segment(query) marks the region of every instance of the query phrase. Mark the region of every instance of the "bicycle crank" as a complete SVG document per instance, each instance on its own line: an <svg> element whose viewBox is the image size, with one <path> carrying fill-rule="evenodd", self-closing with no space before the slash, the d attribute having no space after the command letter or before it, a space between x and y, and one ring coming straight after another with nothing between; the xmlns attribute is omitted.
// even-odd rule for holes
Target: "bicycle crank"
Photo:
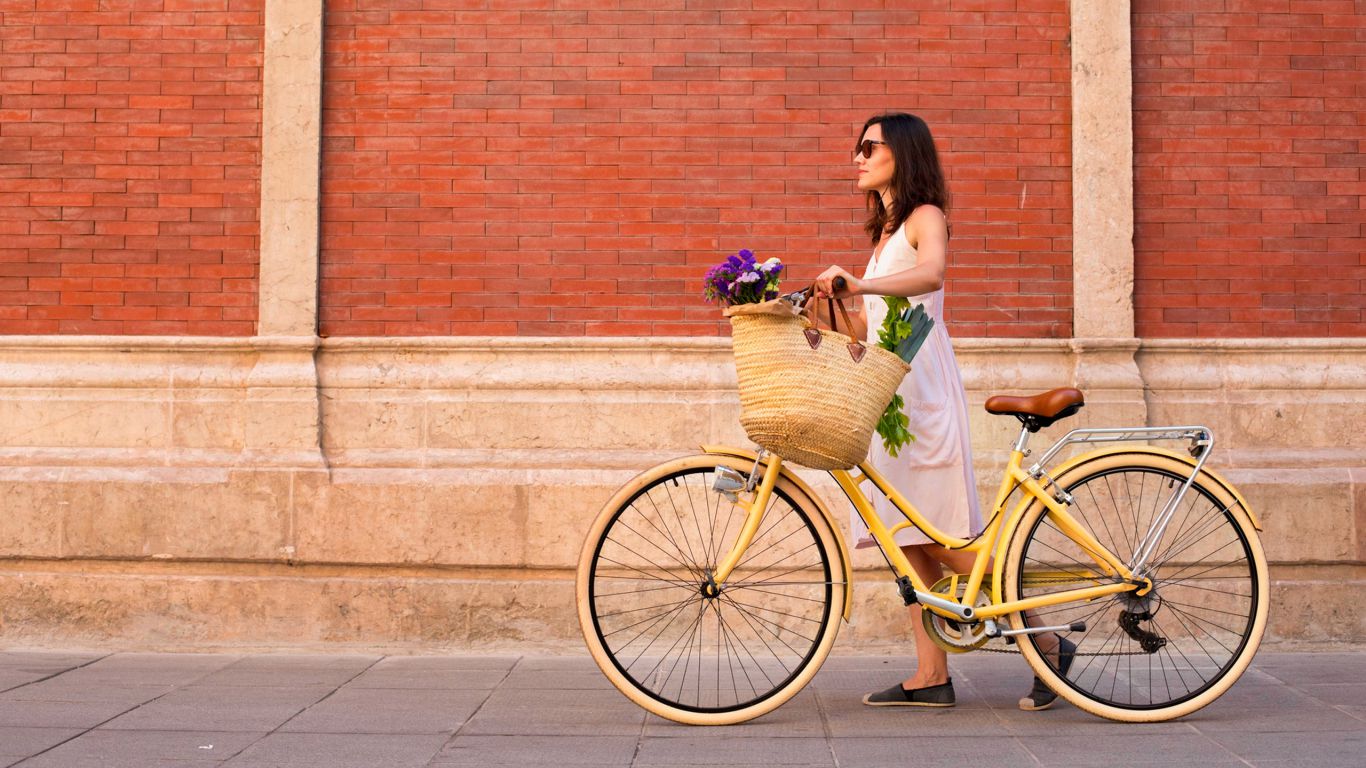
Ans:
<svg viewBox="0 0 1366 768"><path fill-rule="evenodd" d="M991 639L983 622L958 620L944 617L932 611L922 608L922 622L931 640L948 653L966 653L980 648ZM968 576L960 574L953 574L943 578L934 584L930 591L941 594L950 594L960 602L965 595ZM989 588L984 586L974 600L973 609L987 607L993 602Z"/></svg>

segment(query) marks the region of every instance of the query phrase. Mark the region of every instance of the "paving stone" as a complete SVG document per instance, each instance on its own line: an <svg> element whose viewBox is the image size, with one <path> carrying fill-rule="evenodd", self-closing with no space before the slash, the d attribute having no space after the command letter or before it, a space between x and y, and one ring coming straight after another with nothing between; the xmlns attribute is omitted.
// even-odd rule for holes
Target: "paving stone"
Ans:
<svg viewBox="0 0 1366 768"><path fill-rule="evenodd" d="M1366 728L1360 728L1356 730L1325 739L1321 734L1297 733L1232 733L1210 734L1210 738L1222 745L1230 752L1258 766L1267 761L1295 761L1302 760L1340 766L1360 765L1366 762Z"/></svg>
<svg viewBox="0 0 1366 768"><path fill-rule="evenodd" d="M446 766L590 765L659 768L727 765L802 766L953 765L983 758L1026 766L1229 766L1275 768L1356 765L1366 748L1366 700L1357 681L1366 653L1262 655L1221 700L1176 722L1144 724L1112 723L1063 702L1046 712L1020 712L1015 706L1029 679L1018 657L972 655L951 660L960 705L951 709L868 708L860 703L863 693L903 676L909 655L833 658L810 688L765 717L733 727L691 727L657 719L611 688L587 656L424 657L124 654L105 656L0 654L0 669L57 673L0 694L0 767L49 768L280 768Z"/></svg>
<svg viewBox="0 0 1366 768"><path fill-rule="evenodd" d="M1292 685L1334 684L1349 680L1366 680L1366 653L1277 653L1261 652L1254 658L1253 667Z"/></svg>
<svg viewBox="0 0 1366 768"><path fill-rule="evenodd" d="M457 657L389 657L378 662L346 684L351 688L375 688L479 690L492 689L503 682L517 661L517 657L475 658Z"/></svg>
<svg viewBox="0 0 1366 768"><path fill-rule="evenodd" d="M0 692L53 677L99 659L101 654L35 653L0 652Z"/></svg>
<svg viewBox="0 0 1366 768"><path fill-rule="evenodd" d="M732 736L727 733L715 734L700 734L693 737L642 739L633 765L639 768L663 768L667 766L747 766L753 765L776 766L836 766L828 742L822 738L789 738Z"/></svg>
<svg viewBox="0 0 1366 768"><path fill-rule="evenodd" d="M361 674L378 661L378 657L344 656L280 656L247 657L215 671L195 681L196 686L239 686L262 687L307 686L339 686Z"/></svg>
<svg viewBox="0 0 1366 768"><path fill-rule="evenodd" d="M590 670L568 669L557 670L543 669L515 669L501 682L502 686L509 688L552 690L560 691L567 690L616 690L602 672L596 666Z"/></svg>
<svg viewBox="0 0 1366 768"><path fill-rule="evenodd" d="M1147 766L1165 763L1187 766L1244 765L1238 758L1219 744L1200 734L1187 732L1183 734L1167 734L1156 740L1152 734L1116 733L1102 738L1079 738L1074 735L1037 736L1033 735L1017 737L1020 744L1044 766L1054 766L1070 768L1112 768L1117 765L1140 765Z"/></svg>
<svg viewBox="0 0 1366 768"><path fill-rule="evenodd" d="M528 656L520 658L515 666L513 671L534 671L547 670L573 672L571 671L594 671L599 669L595 661L587 655L575 655L573 656Z"/></svg>
<svg viewBox="0 0 1366 768"><path fill-rule="evenodd" d="M1366 722L1366 707L1344 706L1338 706L1337 709L1348 716L1363 722Z"/></svg>
<svg viewBox="0 0 1366 768"><path fill-rule="evenodd" d="M97 729L88 732L24 763L24 768L139 768L161 762L194 764L202 767L226 760L263 737L265 733L173 731L121 731Z"/></svg>
<svg viewBox="0 0 1366 768"><path fill-rule="evenodd" d="M522 657L518 656L481 656L465 655L453 656L386 656L371 667L371 671L398 670L428 670L437 671L452 670L475 671L490 671L497 670L506 672L517 666Z"/></svg>
<svg viewBox="0 0 1366 768"><path fill-rule="evenodd" d="M131 711L106 724L106 728L126 730L272 731L332 691L329 687L282 688L270 687L232 687L190 687L177 690L155 701Z"/></svg>
<svg viewBox="0 0 1366 768"><path fill-rule="evenodd" d="M27 757L41 752L81 734L82 730L78 728L14 727L2 726L0 730L0 764L6 764L18 758Z"/></svg>
<svg viewBox="0 0 1366 768"><path fill-rule="evenodd" d="M77 666L95 661L110 654L94 652L36 651L0 651L0 669L18 668L23 669L39 667L50 668L64 668Z"/></svg>
<svg viewBox="0 0 1366 768"><path fill-rule="evenodd" d="M65 673L60 676L63 680L86 685L187 685L237 661L241 657L230 655L194 654L124 653L107 656L93 663Z"/></svg>
<svg viewBox="0 0 1366 768"><path fill-rule="evenodd" d="M551 696L535 690L498 689L494 691L476 714L461 729L460 734L509 735L579 735L593 733L609 736L637 735L640 731L646 712L616 691L581 691Z"/></svg>
<svg viewBox="0 0 1366 768"><path fill-rule="evenodd" d="M235 757L222 764L226 768L312 768L319 765L328 768L420 768L427 765L448 738L444 735L332 734L274 733L257 742Z"/></svg>
<svg viewBox="0 0 1366 768"><path fill-rule="evenodd" d="M833 738L864 737L913 734L964 735L987 733L1000 728L1000 721L990 709L983 707L972 708L956 706L951 708L895 707L871 707L863 704L859 695L836 692L818 692L819 699L829 733Z"/></svg>
<svg viewBox="0 0 1366 768"><path fill-rule="evenodd" d="M519 768L543 764L552 761L556 765L586 765L612 768L630 766L635 755L637 739L632 737L570 736L469 736L461 735L449 742L433 760L430 766L467 766L471 768L490 768L494 766L515 766Z"/></svg>
<svg viewBox="0 0 1366 768"><path fill-rule="evenodd" d="M824 728L815 691L804 690L775 710L759 718L725 728L727 736L796 738L794 737L819 738L824 737ZM646 717L644 736L649 737L696 737L700 727L670 721L651 714Z"/></svg>
<svg viewBox="0 0 1366 768"><path fill-rule="evenodd" d="M1366 677L1354 683L1342 683L1326 685L1309 685L1299 688L1307 695L1326 704L1366 708Z"/></svg>
<svg viewBox="0 0 1366 768"><path fill-rule="evenodd" d="M472 715L489 695L487 691L465 691L442 689L355 689L346 687L312 706L283 725L280 730L288 732L339 733L382 733L395 734L452 733Z"/></svg>
<svg viewBox="0 0 1366 768"><path fill-rule="evenodd" d="M1244 706L1227 695L1182 720L1204 733L1235 731L1242 732L1312 732L1353 730L1361 726L1345 715L1341 711L1304 693L1284 688L1278 689L1267 688L1266 699L1274 697L1280 701L1278 705L1267 705L1264 701L1256 706ZM1246 695L1255 696L1256 691L1248 691Z"/></svg>
<svg viewBox="0 0 1366 768"><path fill-rule="evenodd" d="M0 695L0 702L9 701L121 702L133 705L150 701L174 690L175 686L167 684L157 685L137 685L111 684L97 685L56 677L12 689Z"/></svg>
<svg viewBox="0 0 1366 768"><path fill-rule="evenodd" d="M0 695L0 726L19 727L92 728L136 707L138 701L95 701L83 702L61 701L34 701L6 698L8 694Z"/></svg>
<svg viewBox="0 0 1366 768"><path fill-rule="evenodd" d="M879 738L842 738L834 740L834 753L841 766L857 766L861 768L894 768L942 766L953 768L976 765L1034 765L1032 757L1013 737L967 736L960 737L885 735Z"/></svg>
<svg viewBox="0 0 1366 768"><path fill-rule="evenodd" d="M1192 727L1183 720L1154 723L1136 723L1111 721L1088 713L1060 700L1051 709L1040 711L1023 711L1013 702L1006 708L996 709L995 713L1001 722L1003 733L1019 736L1049 736L1061 733L1073 734L1081 738L1106 738L1113 734L1132 735L1190 734L1194 732Z"/></svg>

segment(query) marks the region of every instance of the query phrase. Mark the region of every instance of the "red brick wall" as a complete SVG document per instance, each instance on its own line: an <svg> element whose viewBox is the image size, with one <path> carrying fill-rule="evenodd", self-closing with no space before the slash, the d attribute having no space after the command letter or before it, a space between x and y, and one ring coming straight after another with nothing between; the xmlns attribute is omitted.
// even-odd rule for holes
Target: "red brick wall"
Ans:
<svg viewBox="0 0 1366 768"><path fill-rule="evenodd" d="M254 332L256 315L263 0L0 0L0 333L63 333L248 335Z"/></svg>
<svg viewBox="0 0 1366 768"><path fill-rule="evenodd" d="M1136 318L1139 336L1366 336L1366 153L1366 97L1362 63L1366 54L1366 5L1358 1L1227 0L1212 10L1201 0L1136 0L1133 5L1135 102Z"/></svg>
<svg viewBox="0 0 1366 768"><path fill-rule="evenodd" d="M700 277L707 266L743 246L794 264L794 282L833 262L862 269L871 248L861 233L862 201L854 190L851 149L865 117L891 108L917 112L936 130L950 180L953 232L948 302L950 326L959 335L1067 337L1071 331L1070 103L1066 0L964 0L885 3L881 0L684 0L489 3L490 10L455 10L466 5L420 0L329 0L325 20L322 329L327 335L566 334L690 335L723 333L716 309L700 302Z"/></svg>

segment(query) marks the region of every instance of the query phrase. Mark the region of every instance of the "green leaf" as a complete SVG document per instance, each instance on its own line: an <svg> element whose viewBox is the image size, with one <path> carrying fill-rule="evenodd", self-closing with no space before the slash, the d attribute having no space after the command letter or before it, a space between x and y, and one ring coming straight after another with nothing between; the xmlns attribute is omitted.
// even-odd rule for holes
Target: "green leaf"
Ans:
<svg viewBox="0 0 1366 768"><path fill-rule="evenodd" d="M888 405L878 422L877 431L882 439L883 445L890 456L896 457L901 448L915 439L908 431L909 420L902 411L904 404L904 400L900 394L896 394Z"/></svg>
<svg viewBox="0 0 1366 768"><path fill-rule="evenodd" d="M894 351L907 363L911 363L933 326L935 321L924 311L923 305L918 305L912 315L911 324L914 329L900 341Z"/></svg>
<svg viewBox="0 0 1366 768"><path fill-rule="evenodd" d="M879 331L878 345L897 354L901 359L909 364L915 356L934 325L933 318L928 315L922 303L911 309L908 299L902 297L884 296L887 312ZM896 457L900 449L915 439L908 431L909 420L903 412L904 402L899 394L892 399L879 420L877 430L889 455Z"/></svg>

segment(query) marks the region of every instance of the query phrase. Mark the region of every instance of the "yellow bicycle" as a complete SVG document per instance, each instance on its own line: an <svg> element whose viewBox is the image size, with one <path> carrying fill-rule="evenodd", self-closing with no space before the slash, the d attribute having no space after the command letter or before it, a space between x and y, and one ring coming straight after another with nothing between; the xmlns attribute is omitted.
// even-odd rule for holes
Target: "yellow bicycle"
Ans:
<svg viewBox="0 0 1366 768"><path fill-rule="evenodd" d="M1118 721L1149 722L1182 717L1214 701L1240 677L1258 648L1267 620L1269 581L1257 521L1241 493L1204 464L1215 443L1211 430L1200 426L1073 430L1027 467L1029 435L1081 409L1084 398L1076 389L1058 389L1032 397L993 397L986 410L1014 416L1023 422L984 532L967 541L939 532L869 463L829 472L870 529L907 604L919 602L929 636L950 652L974 651L995 638L1011 638L1039 678L1060 696L1086 711ZM589 531L578 566L576 590L580 622L589 650L608 679L631 700L660 717L697 725L733 724L761 716L786 702L812 679L834 644L841 617L849 619L852 581L849 552L835 519L820 497L777 456L737 448L704 446L702 454L665 462L632 479L606 504ZM924 585L892 538L896 531L914 525L939 544L976 554L971 571ZM1040 650L1036 637L1065 632L1077 647L1066 674ZM869 483L907 517L891 528L883 524L862 488ZM1069 445L1100 442L1125 443L1084 453L1051 466ZM1149 446L1147 442L1181 441L1185 453Z"/></svg>

